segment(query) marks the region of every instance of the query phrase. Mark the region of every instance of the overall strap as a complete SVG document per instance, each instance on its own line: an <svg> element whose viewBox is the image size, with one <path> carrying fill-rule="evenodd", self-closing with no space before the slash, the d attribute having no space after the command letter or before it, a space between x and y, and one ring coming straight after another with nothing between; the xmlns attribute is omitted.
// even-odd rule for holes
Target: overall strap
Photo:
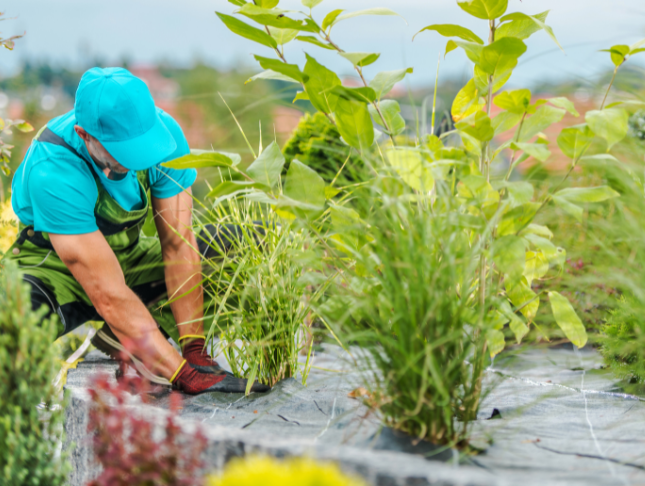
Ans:
<svg viewBox="0 0 645 486"><path fill-rule="evenodd" d="M65 148L84 161L89 165L91 170L92 168L89 162L77 151L66 142L63 138L56 134L47 127L45 127L38 137L37 140L41 142L46 142L55 145L60 146ZM94 174L93 169L90 173Z"/></svg>

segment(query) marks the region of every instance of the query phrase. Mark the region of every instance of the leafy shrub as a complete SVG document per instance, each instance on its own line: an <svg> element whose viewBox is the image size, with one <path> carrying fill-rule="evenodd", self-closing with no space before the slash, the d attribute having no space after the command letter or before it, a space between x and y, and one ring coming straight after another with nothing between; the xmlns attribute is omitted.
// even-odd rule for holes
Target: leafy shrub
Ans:
<svg viewBox="0 0 645 486"><path fill-rule="evenodd" d="M278 460L270 458L256 456L242 459L234 459L226 467L222 475L212 475L205 484L209 486L255 486L259 485L272 486L286 486L290 485L307 486L364 486L365 482L359 478L342 473L336 465L330 464L320 464L310 459L298 459Z"/></svg>
<svg viewBox="0 0 645 486"><path fill-rule="evenodd" d="M32 312L29 287L23 283L21 276L14 264L8 262L0 273L0 397L0 483L7 486L54 486L64 484L67 470L64 461L56 456L55 449L59 443L62 426L62 410L56 404L57 398L53 382L58 368L55 351L52 345L57 333L55 318L40 321L46 309ZM48 409L46 420L37 408L42 402Z"/></svg>
<svg viewBox="0 0 645 486"><path fill-rule="evenodd" d="M161 440L153 439L154 424L136 415L126 404L129 392L139 394L144 402L148 388L147 382L138 377L124 377L115 384L108 376L99 376L90 392L92 403L89 416L89 432L93 434L93 450L103 469L101 475L88 486L197 486L203 484L200 471L203 466L201 456L206 446L206 440L202 433L198 430L189 437L183 435L173 416L173 412L181 407L181 396L175 392L170 395L170 414L167 419Z"/></svg>
<svg viewBox="0 0 645 486"><path fill-rule="evenodd" d="M620 378L633 383L645 384L645 306L637 302L634 297L621 296L617 307L611 311L609 316L601 330L601 335L597 338L601 345L599 349L607 365L614 374Z"/></svg>
<svg viewBox="0 0 645 486"><path fill-rule="evenodd" d="M338 179L342 183L334 185L343 185L343 182L355 182L355 171L362 166L361 158L353 153L352 148L341 141L341 137L337 127L320 111L313 114L307 114L303 117L292 135L283 148L283 152L286 158L285 173L293 159L297 159L320 174L327 183L332 182L339 171L343 169Z"/></svg>

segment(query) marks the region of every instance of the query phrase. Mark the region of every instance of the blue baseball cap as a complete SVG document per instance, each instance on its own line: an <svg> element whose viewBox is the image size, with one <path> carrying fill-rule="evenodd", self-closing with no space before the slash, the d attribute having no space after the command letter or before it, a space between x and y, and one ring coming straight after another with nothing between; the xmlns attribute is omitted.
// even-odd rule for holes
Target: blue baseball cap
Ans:
<svg viewBox="0 0 645 486"><path fill-rule="evenodd" d="M145 82L122 68L92 68L83 74L77 91L74 108L77 124L98 140L119 164L130 170L145 170L163 161L176 150L177 145L172 135L161 119L155 106L154 101Z"/></svg>

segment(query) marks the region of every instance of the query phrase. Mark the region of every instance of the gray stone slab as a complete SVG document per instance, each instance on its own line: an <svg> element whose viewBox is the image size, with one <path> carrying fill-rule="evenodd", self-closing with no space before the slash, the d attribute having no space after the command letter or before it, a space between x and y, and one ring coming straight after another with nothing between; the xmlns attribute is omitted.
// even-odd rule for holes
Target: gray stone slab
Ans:
<svg viewBox="0 0 645 486"><path fill-rule="evenodd" d="M564 349L531 349L518 354L507 353L489 368L485 382L487 392L473 428L474 442L487 448L478 456L442 462L394 450L381 450L383 440L373 439L380 430L379 419L358 401L347 397L360 383L360 377L350 371L340 348L328 346L314 358L314 366L306 387L293 379L282 382L268 394L236 395L215 393L185 398L179 419L187 435L198 429L205 433L210 443L205 458L213 469L221 468L230 458L256 452L278 457L309 455L322 460L336 460L346 470L359 473L374 485L558 485L645 484L645 406L639 399L622 393L611 376L601 369L601 360L594 351ZM74 472L71 478L71 485L82 485L99 471L92 458L87 433L87 388L98 372L114 373L116 365L96 352L69 373L66 389L70 399L66 412L67 447L71 449ZM134 396L132 410L162 424L171 391L153 395L150 405L141 405Z"/></svg>

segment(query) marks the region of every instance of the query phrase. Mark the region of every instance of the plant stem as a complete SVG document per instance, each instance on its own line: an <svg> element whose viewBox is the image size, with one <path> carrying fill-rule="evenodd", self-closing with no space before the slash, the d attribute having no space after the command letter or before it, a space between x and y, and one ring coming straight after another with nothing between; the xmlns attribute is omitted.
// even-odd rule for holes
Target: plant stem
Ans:
<svg viewBox="0 0 645 486"><path fill-rule="evenodd" d="M612 78L609 85L603 100L600 110L603 110L609 93L614 82L620 65L615 67Z"/></svg>
<svg viewBox="0 0 645 486"><path fill-rule="evenodd" d="M372 101L371 103L374 107L382 121L383 125L387 131L393 145L396 146L396 142L388 124L383 115L376 101ZM325 33L324 39L335 49L340 53L344 52L341 48L332 41L329 34ZM368 84L363 75L362 71L359 66L354 66L361 79L365 87L368 87Z"/></svg>

